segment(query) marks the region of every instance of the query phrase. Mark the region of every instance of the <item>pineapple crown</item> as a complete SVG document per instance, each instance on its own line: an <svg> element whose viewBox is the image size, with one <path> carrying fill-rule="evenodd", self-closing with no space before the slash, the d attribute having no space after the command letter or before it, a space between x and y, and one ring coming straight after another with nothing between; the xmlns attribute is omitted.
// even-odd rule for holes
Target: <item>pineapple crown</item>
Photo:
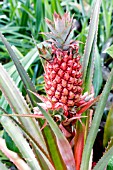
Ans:
<svg viewBox="0 0 113 170"><path fill-rule="evenodd" d="M62 48L60 49L66 50L70 47L69 46L73 41L71 40L72 36L72 34L71 34L74 27L74 22L73 17L70 17L70 15L67 11L63 16L61 16L55 12L54 11L53 17L53 21L55 22L53 22L50 20L46 18L45 20L46 20L47 25L49 28L51 32L47 33L42 33L44 34L49 38L48 42L50 42L54 44L58 48Z"/></svg>

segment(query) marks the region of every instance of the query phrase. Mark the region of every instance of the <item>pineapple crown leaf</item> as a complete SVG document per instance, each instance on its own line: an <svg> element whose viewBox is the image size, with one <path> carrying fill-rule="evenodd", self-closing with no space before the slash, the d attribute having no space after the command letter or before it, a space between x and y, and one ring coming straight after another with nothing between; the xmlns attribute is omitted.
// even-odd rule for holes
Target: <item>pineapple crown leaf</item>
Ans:
<svg viewBox="0 0 113 170"><path fill-rule="evenodd" d="M58 42L62 44L63 43L63 40L62 37L58 35L55 35L54 33L51 32L44 33L42 32L41 34L42 34L48 37L48 38L50 38L50 41L47 41L50 42L50 41L55 42L55 41ZM53 40L53 41L52 40Z"/></svg>
<svg viewBox="0 0 113 170"><path fill-rule="evenodd" d="M68 45L70 43L72 36L72 34L71 33L75 26L74 27L74 22L73 15L71 18L70 15L67 11L63 16L61 16L55 12L54 11L53 18L53 22L50 20L46 18L45 20L51 32L47 33L42 33L45 35L49 38L54 40L54 42L58 48L62 48L66 45L64 44Z"/></svg>

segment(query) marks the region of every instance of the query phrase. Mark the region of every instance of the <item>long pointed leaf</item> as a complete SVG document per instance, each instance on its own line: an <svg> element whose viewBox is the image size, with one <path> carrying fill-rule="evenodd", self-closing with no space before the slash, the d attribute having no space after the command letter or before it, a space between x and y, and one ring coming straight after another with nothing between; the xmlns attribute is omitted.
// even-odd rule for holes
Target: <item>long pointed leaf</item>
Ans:
<svg viewBox="0 0 113 170"><path fill-rule="evenodd" d="M38 31L39 32L40 27L42 18L42 0L37 0L39 1L36 0L35 4L35 8L36 22L36 31L37 29L36 35Z"/></svg>
<svg viewBox="0 0 113 170"><path fill-rule="evenodd" d="M12 49L10 45L0 31L0 37L2 40L2 41L6 47L15 65L20 75L21 79L22 79L26 89L30 89L31 91L36 92L35 88L28 75L21 64L18 58ZM34 98L34 102L36 99L36 98L33 97L33 95L32 94L28 92L28 94L31 100L31 98ZM40 101L37 97L37 101L37 102L41 102ZM33 100L30 101L33 102Z"/></svg>
<svg viewBox="0 0 113 170"><path fill-rule="evenodd" d="M25 101L23 97L12 80L11 79L8 74L5 70L1 64L0 65L0 88L4 94L9 103L12 108L14 112L14 113L19 114L31 114L31 112ZM20 118L20 120L29 133L34 136L34 137L43 149L46 151L45 143L44 142L41 132L40 128L34 119L28 118Z"/></svg>
<svg viewBox="0 0 113 170"><path fill-rule="evenodd" d="M108 150L109 151L104 154L104 155L99 161L93 169L94 170L104 170L106 167L110 159L113 155L113 147L112 147ZM111 170L112 170L112 169L111 168Z"/></svg>
<svg viewBox="0 0 113 170"><path fill-rule="evenodd" d="M18 128L19 126L24 132L25 134L26 132L27 138L31 141L32 145L32 148L35 154L35 156L37 159L41 167L44 167L41 169L45 169L44 170L46 169L49 170L51 170L49 169L54 170L54 168L49 157L48 156L45 152L42 152L42 150L39 145L38 143L37 145L37 141L35 141L32 135L19 123L13 118L10 118L16 123L16 127L18 124ZM5 114L1 115L3 117L4 115L8 117L12 117L13 115L16 116L23 116L23 117L26 115L22 115L12 114L12 116L8 114L7 113L4 109L0 108ZM33 115L28 115L31 116Z"/></svg>
<svg viewBox="0 0 113 170"><path fill-rule="evenodd" d="M103 80L102 75L102 70L101 59L99 53L98 48L96 45L95 56L95 64L94 75L93 82L95 94L95 96L97 96L99 92L102 85Z"/></svg>
<svg viewBox="0 0 113 170"><path fill-rule="evenodd" d="M58 127L57 125L48 113L42 108L38 105L39 108L42 113L48 122L56 137L58 146L62 157L64 161L64 162L66 165L68 170L75 170L75 163L74 158L71 147L69 143ZM66 154L67 153L69 154Z"/></svg>
<svg viewBox="0 0 113 170"><path fill-rule="evenodd" d="M107 145L110 141L110 140L113 135L113 103L110 108L109 112L107 116L106 122L104 127L104 131L103 142L104 147L108 146Z"/></svg>
<svg viewBox="0 0 113 170"><path fill-rule="evenodd" d="M30 170L30 168L24 160L16 153L8 149L7 147L4 139L0 138L0 149L10 160L11 161L13 162L16 167L20 170Z"/></svg>
<svg viewBox="0 0 113 170"><path fill-rule="evenodd" d="M20 25L23 27L27 26L27 22L29 18L27 12L25 10L22 12L21 23ZM25 5L28 9L30 5L30 0L26 0ZM22 30L19 31L22 33ZM25 30L24 29L24 31L25 31Z"/></svg>
<svg viewBox="0 0 113 170"><path fill-rule="evenodd" d="M100 123L102 116L106 103L109 93L113 83L113 69L112 69L110 74L109 77L109 78L105 86L99 101L95 111L94 116L92 123L92 125L89 132L85 146L83 153L82 159L81 170L88 169L90 156L91 155L91 151L96 137Z"/></svg>
<svg viewBox="0 0 113 170"><path fill-rule="evenodd" d="M27 71L29 67L34 61L37 57L38 54L36 53L38 53L36 48L35 48L31 50L26 56L21 59L21 63L22 63L26 71ZM17 71L16 70L15 65L14 67L13 62L11 62L6 64L5 63L4 68L6 68L6 69L11 77L12 77L15 82L15 83L18 87L21 79L20 76L19 76ZM2 96L0 100L0 106L5 109L6 109L8 104L7 103L3 95ZM17 54L18 52L18 57L21 58L22 56L22 54L19 54L20 53L16 48L16 52ZM13 49L14 51L16 47L13 47ZM38 44L39 46L42 44Z"/></svg>
<svg viewBox="0 0 113 170"><path fill-rule="evenodd" d="M23 135L18 126L16 126L16 124L8 117L2 117L1 120L1 122L3 126L7 132L11 137L19 149L22 154L24 158L28 163L31 168L33 169L37 169L41 170L41 169L37 160L36 159L34 154L32 150L27 142L23 136Z"/></svg>
<svg viewBox="0 0 113 170"><path fill-rule="evenodd" d="M91 18L90 23L88 37L86 43L84 54L83 61L83 70L84 76L83 74L84 81L86 77L87 68L89 61L90 53L91 51L94 38L96 32L98 27L97 28L98 23L99 11L101 3L101 0L97 0L99 1L95 1L95 3Z"/></svg>
<svg viewBox="0 0 113 170"><path fill-rule="evenodd" d="M48 127L48 126L44 128L43 134L46 142L48 146L48 151L52 160L54 164L55 170L65 170L67 169L60 154L57 144L56 138L53 132L50 127Z"/></svg>
<svg viewBox="0 0 113 170"><path fill-rule="evenodd" d="M90 95L92 87L92 82L94 70L94 66L95 54L95 50L97 39L97 34L96 32L92 46L92 48L89 60L87 68L86 76L84 86L84 91L89 93Z"/></svg>

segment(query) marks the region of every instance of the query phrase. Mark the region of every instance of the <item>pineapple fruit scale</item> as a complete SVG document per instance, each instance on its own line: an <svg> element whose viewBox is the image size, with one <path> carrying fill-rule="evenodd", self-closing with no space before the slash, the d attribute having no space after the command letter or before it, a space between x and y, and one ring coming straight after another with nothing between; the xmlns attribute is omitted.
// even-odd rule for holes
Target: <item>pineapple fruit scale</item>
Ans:
<svg viewBox="0 0 113 170"><path fill-rule="evenodd" d="M72 37L72 32L74 28L74 23L73 16L71 19L69 13L65 13L62 17L58 14L54 12L53 18L54 22L53 22L46 18L46 22L51 32L47 33L43 33L50 39L46 42L50 43L49 49L43 46L42 49L39 49L40 53L40 57L41 55L45 60L46 61L44 65L45 75L44 74L45 84L45 89L48 97L47 97L49 104L50 102L50 108L48 108L54 110L57 109L62 108L64 112L64 115L68 117L72 117L72 112L73 108L75 108L85 103L82 96L82 90L83 92L82 85L83 84L82 77L80 58L81 58L78 52L78 42L71 39Z"/></svg>

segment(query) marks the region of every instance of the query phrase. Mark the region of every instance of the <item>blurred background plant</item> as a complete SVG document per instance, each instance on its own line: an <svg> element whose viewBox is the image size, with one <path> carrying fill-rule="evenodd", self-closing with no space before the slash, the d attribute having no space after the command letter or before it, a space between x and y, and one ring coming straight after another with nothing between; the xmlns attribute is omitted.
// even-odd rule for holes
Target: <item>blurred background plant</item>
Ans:
<svg viewBox="0 0 113 170"><path fill-rule="evenodd" d="M71 16L74 14L74 19L76 19L75 25L76 29L74 33L74 39L81 42L79 52L83 57L85 43L87 38L88 34L89 23L91 15L91 10L94 5L95 0L46 0L47 1L41 0L5 0L0 3L0 30L11 44L14 51L17 55L22 64L29 75L39 94L45 94L44 85L43 72L43 67L39 57L38 52L36 48L32 36L40 48L42 42L47 38L43 35L39 34L39 32L48 32L48 28L44 21L45 17L52 19L54 11L62 15L66 11L70 12ZM104 85L113 66L113 46L111 46L113 42L113 0L102 0L102 4L100 10L99 20L97 41L97 45L95 49L95 58L93 82L94 89L95 93L95 97L101 93L103 89ZM93 162L95 163L99 160L108 144L108 141L112 145L112 135L113 137L112 128L113 128L111 119L112 121L113 105L112 107L113 95L112 91L111 89L104 111L102 119L94 146L94 153ZM20 90L27 100L27 94L24 87L22 82L10 57L5 47L0 40L0 61L13 79ZM13 141L5 131L0 124L0 136L4 138L6 142L8 148L18 153L18 150ZM0 161L5 164L6 164L8 168L16 169L13 163L0 151ZM9 113L11 113L11 110L5 99L0 92L0 106L5 109ZM108 169L112 167L113 168L112 158L108 165ZM11 148L8 146L12 146Z"/></svg>

